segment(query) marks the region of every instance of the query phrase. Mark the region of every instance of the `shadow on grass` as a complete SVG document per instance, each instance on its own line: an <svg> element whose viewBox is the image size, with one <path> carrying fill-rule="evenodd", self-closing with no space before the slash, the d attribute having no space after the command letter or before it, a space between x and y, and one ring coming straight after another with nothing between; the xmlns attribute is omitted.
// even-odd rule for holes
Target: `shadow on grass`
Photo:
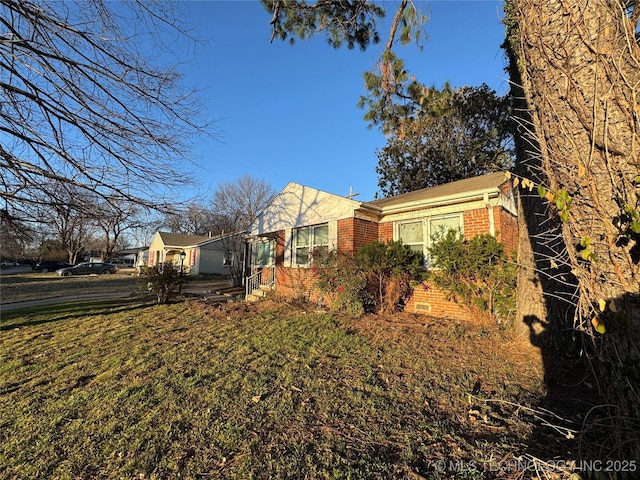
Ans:
<svg viewBox="0 0 640 480"><path fill-rule="evenodd" d="M146 298L136 298L96 299L87 299L55 304L40 305L31 307L19 308L3 313L0 323L0 330L4 331L56 322L93 315L106 315L143 309L157 305Z"/></svg>

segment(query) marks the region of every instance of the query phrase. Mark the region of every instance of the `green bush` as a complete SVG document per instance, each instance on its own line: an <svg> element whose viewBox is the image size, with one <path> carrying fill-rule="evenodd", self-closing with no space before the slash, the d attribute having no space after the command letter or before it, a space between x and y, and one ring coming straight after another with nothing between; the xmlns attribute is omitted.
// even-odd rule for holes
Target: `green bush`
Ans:
<svg viewBox="0 0 640 480"><path fill-rule="evenodd" d="M317 285L322 293L326 295L325 299L332 309L360 316L364 311L379 312L391 312L401 310L412 292L410 281L422 277L422 256L400 242L372 242L358 250L355 256L333 251L325 255L315 257L312 269L317 281Z"/></svg>
<svg viewBox="0 0 640 480"><path fill-rule="evenodd" d="M365 276L351 255L331 251L327 255L314 256L312 270L317 279L318 288L326 295L325 300L332 310L344 312L358 316L363 314L362 291L366 284Z"/></svg>
<svg viewBox="0 0 640 480"><path fill-rule="evenodd" d="M402 310L406 302L410 298L412 291L410 281L423 277L422 255L414 251L408 246L399 241L391 241L384 243L376 241L361 247L356 254L356 262L364 273L367 283L364 295L365 304L371 306L373 310L386 313Z"/></svg>
<svg viewBox="0 0 640 480"><path fill-rule="evenodd" d="M451 298L479 312L490 314L498 324L507 325L511 323L515 312L516 294L516 264L509 261L502 245L494 236L487 234L478 235L467 241L458 229L439 233L434 236L433 246L428 249L430 257L429 280L442 290L449 293Z"/></svg>
<svg viewBox="0 0 640 480"><path fill-rule="evenodd" d="M179 269L171 262L165 262L165 263L144 268L140 280L142 287L146 289L151 293L155 294L157 298L157 303L162 304L166 304L175 292L177 288L181 288L181 285L185 283L186 279L181 273Z"/></svg>

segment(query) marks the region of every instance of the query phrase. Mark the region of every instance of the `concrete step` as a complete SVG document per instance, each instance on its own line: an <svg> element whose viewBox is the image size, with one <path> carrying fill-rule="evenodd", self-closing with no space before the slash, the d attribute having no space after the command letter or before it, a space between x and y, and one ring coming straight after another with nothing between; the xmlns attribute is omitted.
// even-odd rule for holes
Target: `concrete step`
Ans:
<svg viewBox="0 0 640 480"><path fill-rule="evenodd" d="M261 285L260 287L255 289L244 299L248 302L254 302L259 300L267 296L268 292L273 291L275 287L267 285Z"/></svg>

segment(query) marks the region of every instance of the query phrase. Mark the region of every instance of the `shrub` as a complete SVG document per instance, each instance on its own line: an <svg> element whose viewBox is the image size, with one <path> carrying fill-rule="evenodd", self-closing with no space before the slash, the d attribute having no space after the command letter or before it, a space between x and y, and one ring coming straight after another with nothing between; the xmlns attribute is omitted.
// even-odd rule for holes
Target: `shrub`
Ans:
<svg viewBox="0 0 640 480"><path fill-rule="evenodd" d="M481 313L489 313L498 324L507 325L513 320L516 298L516 264L509 261L502 245L490 234L480 234L467 241L458 229L435 234L433 245L429 248L430 260L429 279L442 290L449 293L451 298Z"/></svg>
<svg viewBox="0 0 640 480"><path fill-rule="evenodd" d="M144 268L139 282L151 293L155 294L157 298L157 303L162 304L167 303L175 292L176 288L185 283L186 279L181 273L179 269L171 262L166 262L161 265L157 265Z"/></svg>
<svg viewBox="0 0 640 480"><path fill-rule="evenodd" d="M367 282L364 294L365 305L378 312L389 313L401 310L412 293L411 280L422 278L422 255L413 251L406 245L399 241L391 241L384 243L376 241L361 247L356 254L356 263L363 270Z"/></svg>
<svg viewBox="0 0 640 480"><path fill-rule="evenodd" d="M325 301L332 310L345 312L357 316L364 314L362 298L362 291L366 284L365 276L351 255L331 251L325 255L314 256L312 270L317 279L317 286L325 296Z"/></svg>
<svg viewBox="0 0 640 480"><path fill-rule="evenodd" d="M360 315L365 311L378 312L392 312L401 310L412 292L410 281L422 277L422 256L400 242L373 242L360 248L355 256L333 251L325 255L314 257L312 271L316 277L318 287L325 296L332 309Z"/></svg>

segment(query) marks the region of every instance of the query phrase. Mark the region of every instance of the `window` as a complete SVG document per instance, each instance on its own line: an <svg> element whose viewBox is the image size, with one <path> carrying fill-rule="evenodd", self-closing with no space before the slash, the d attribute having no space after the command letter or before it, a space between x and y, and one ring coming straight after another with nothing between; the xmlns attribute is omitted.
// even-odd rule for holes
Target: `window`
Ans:
<svg viewBox="0 0 640 480"><path fill-rule="evenodd" d="M396 239L400 240L414 251L422 253L425 260L425 266L429 265L428 248L431 246L434 236L442 231L446 231L452 229L462 229L462 214L455 214L443 216L431 217L423 219L396 223Z"/></svg>
<svg viewBox="0 0 640 480"><path fill-rule="evenodd" d="M324 224L315 226L299 228L294 230L294 254L295 264L300 265L309 265L311 255L328 254L328 236L329 238L328 224Z"/></svg>
<svg viewBox="0 0 640 480"><path fill-rule="evenodd" d="M274 262L274 247L275 241L271 240L266 240L254 244L253 255L253 266L271 266Z"/></svg>
<svg viewBox="0 0 640 480"><path fill-rule="evenodd" d="M423 221L413 222L403 223L399 225L398 230L399 238L404 244L409 246L414 251L424 254L424 232Z"/></svg>

